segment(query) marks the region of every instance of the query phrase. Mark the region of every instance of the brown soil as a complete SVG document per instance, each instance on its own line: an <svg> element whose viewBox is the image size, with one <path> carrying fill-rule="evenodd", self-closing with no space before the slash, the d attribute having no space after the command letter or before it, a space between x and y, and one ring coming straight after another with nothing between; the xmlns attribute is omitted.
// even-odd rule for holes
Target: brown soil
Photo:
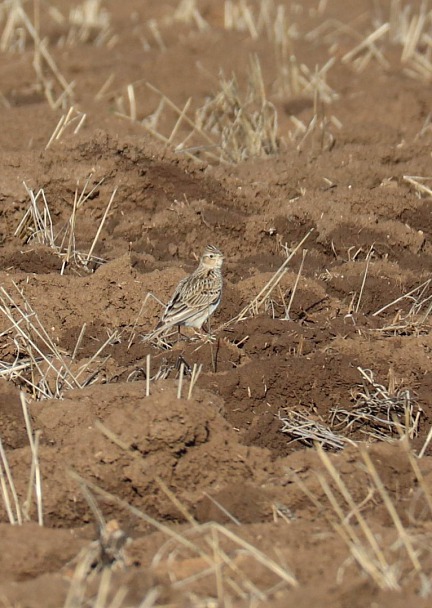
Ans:
<svg viewBox="0 0 432 608"><path fill-rule="evenodd" d="M54 3L65 19L41 3L40 32L63 77L75 86L63 109L50 107L44 89L49 85L56 100L62 91L50 68L43 62L43 85L33 66L34 46L29 34L19 51L18 34L0 54L2 126L1 131L0 281L15 302L12 311L34 311L64 361L7 374L7 366L25 364L30 352L47 352L47 341L39 334L32 349L17 338L9 320L1 313L0 435L21 506L27 497L32 457L18 391L26 392L34 431L40 431L39 461L42 478L44 527L38 526L34 499L24 526L12 526L1 502L0 597L5 606L28 608L89 605L109 606L114 593L124 590L123 606L152 606L375 607L430 606L431 543L432 443L414 466L403 443L377 440L356 427L343 432L354 444L328 455L396 575L396 588L378 582L353 558L346 540L345 522L363 539L352 505L345 503L323 455L282 432L281 417L294 410L330 426L333 408L352 408L366 369L393 394L408 388L420 413L419 429L410 446L417 455L427 439L432 418L432 341L427 308L432 289L426 284L423 305L407 316L418 294L374 313L430 279L432 220L430 196L417 191L404 176L429 176L432 144L430 82L413 75L412 63L401 61L402 45L388 34L376 43L386 63L373 56L361 70L343 57L389 17L389 2L356 1L283 3L292 30L291 54L312 70L334 57L327 81L337 96L317 113L336 120L299 143L293 118L308 125L314 114L314 99L308 92L278 95L273 36L225 29L222 1L199 0L196 4L208 27L200 29L196 20L173 20L178 1L125 0L106 4L111 30L99 44L92 30L88 40L67 40L69 5L64 0ZM213 162L203 151L205 141L190 139L194 159L151 136L145 125L161 99L144 85L149 81L182 108L191 97L190 117L218 89L218 73L237 74L240 88L245 90L250 54L258 53L268 96L278 112L280 147L278 154L234 164ZM155 325L163 308L148 293L166 302L179 280L196 267L198 257L209 242L225 254L223 301L211 324L214 340L183 340L163 349L142 339ZM95 600L105 576L95 565L78 600L69 594L78 557L96 537L94 509L71 469L87 482L105 520L117 520L131 539L124 568L112 568L107 600ZM87 267L77 257L64 267L59 251L39 241L31 228L15 233L31 201L23 183L35 193L44 189L58 246L70 222L76 196L94 191L76 211L74 252L89 252L114 188L118 188ZM259 293L310 228L306 254L288 318L284 315L300 270L301 251L294 256L281 282L257 312L238 322L232 320ZM360 451L366 449L421 563L412 560ZM73 102L75 111L87 114L83 126L74 134L77 120L47 147L55 126ZM168 138L178 117L166 104L156 129ZM58 382L66 364L74 374L88 363L80 377L84 388ZM346 517L342 524L324 489L332 490ZM195 363L203 369L189 399L190 371ZM121 115L130 113L130 84L135 82L136 121ZM179 365L184 361L186 373L181 399L177 399ZM46 373L47 399L32 389ZM183 120L174 139L177 144L191 131ZM146 364L150 354L150 395L146 397ZM310 35L324 22L330 27L317 36ZM255 17L261 3L250 1ZM99 351L115 331L118 336Z"/></svg>

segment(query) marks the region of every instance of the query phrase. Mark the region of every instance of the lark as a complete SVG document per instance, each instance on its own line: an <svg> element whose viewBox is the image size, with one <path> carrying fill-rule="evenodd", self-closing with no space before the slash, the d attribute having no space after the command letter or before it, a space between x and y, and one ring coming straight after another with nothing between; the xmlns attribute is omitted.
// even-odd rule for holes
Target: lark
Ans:
<svg viewBox="0 0 432 608"><path fill-rule="evenodd" d="M222 293L222 268L224 257L220 250L209 244L202 254L198 268L190 275L182 280L176 288L162 316L151 337L156 337L177 326L180 334L180 326L190 327L200 330L204 324L216 310L220 304Z"/></svg>

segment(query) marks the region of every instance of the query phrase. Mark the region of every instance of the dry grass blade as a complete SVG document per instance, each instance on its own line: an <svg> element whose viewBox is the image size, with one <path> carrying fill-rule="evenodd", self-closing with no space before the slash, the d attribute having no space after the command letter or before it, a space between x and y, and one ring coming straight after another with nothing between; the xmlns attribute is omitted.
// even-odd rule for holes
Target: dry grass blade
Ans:
<svg viewBox="0 0 432 608"><path fill-rule="evenodd" d="M163 359L155 373L151 376L150 369L150 356L146 355L146 364L145 368L141 367L136 369L129 374L126 381L128 382L132 382L144 379L146 383L146 396L149 396L151 383L167 379L172 373L178 371L180 363L169 362L165 359Z"/></svg>
<svg viewBox="0 0 432 608"><path fill-rule="evenodd" d="M130 540L126 533L122 530L116 520L111 520L99 528L99 536L97 540L93 541L86 547L82 549L76 557L67 564L68 568L74 566L70 587L63 608L75 608L88 605L87 596L92 596L94 592L89 584L93 581L96 575L100 573L99 584L96 597L91 604L94 608L111 608L123 606L123 602L128 592L127 588L123 586L114 589L111 584L113 570L123 569L131 563L126 553L126 547ZM111 595L112 599L108 605L108 595Z"/></svg>
<svg viewBox="0 0 432 608"><path fill-rule="evenodd" d="M204 31L209 29L209 25L201 14L197 5L197 0L180 0L179 4L173 14L172 21L177 22L188 24L195 24L200 31Z"/></svg>
<svg viewBox="0 0 432 608"><path fill-rule="evenodd" d="M76 376L76 380L82 376L90 367L91 365L95 364L97 360L105 349L109 346L119 341L121 334L119 331L115 331L109 335L105 342L104 342L89 360L77 370ZM92 378L94 374L94 371L89 378L88 376L81 386L88 386L90 378ZM108 355L102 363L102 367L104 365L109 355Z"/></svg>
<svg viewBox="0 0 432 608"><path fill-rule="evenodd" d="M39 190L36 194L24 184L24 186L30 198L30 203L28 208L15 231L14 235L18 236L26 242L33 241L55 248L55 240L50 210L43 189Z"/></svg>
<svg viewBox="0 0 432 608"><path fill-rule="evenodd" d="M172 143L173 142L182 122L188 111L190 107L193 98L189 98L186 103L173 128L169 137L166 142L165 149L166 150Z"/></svg>
<svg viewBox="0 0 432 608"><path fill-rule="evenodd" d="M303 268L305 260L307 254L307 250L303 250L302 256L302 260L299 268L293 288L292 287L290 298L288 304L285 308L285 312L284 319L286 320L290 320L290 312L298 285L299 281Z"/></svg>
<svg viewBox="0 0 432 608"><path fill-rule="evenodd" d="M97 101L101 101L107 94L109 95L110 93L107 93L108 90L113 83L115 79L115 74L111 73L105 81L97 93L96 92L95 99Z"/></svg>
<svg viewBox="0 0 432 608"><path fill-rule="evenodd" d="M76 357L80 348L82 341L84 337L87 325L85 322L82 327L75 346L72 355L72 360L75 360Z"/></svg>
<svg viewBox="0 0 432 608"><path fill-rule="evenodd" d="M87 486L92 492L108 502L116 504L127 511L131 513L136 517L144 521L151 527L156 529L171 538L177 541L186 548L191 550L201 556L205 558L205 553L194 543L190 541L180 534L174 529L169 526L158 521L135 507L124 500L104 490L97 485L83 478L73 470L68 470L69 475L76 481Z"/></svg>
<svg viewBox="0 0 432 608"><path fill-rule="evenodd" d="M129 339L128 344L128 348L129 350L136 336L136 329L138 325L139 320L145 309L149 300L153 300L163 308L167 306L151 292L147 292L141 305L140 310L135 320L131 330ZM152 338L152 332L143 337L144 342L145 341Z"/></svg>
<svg viewBox="0 0 432 608"><path fill-rule="evenodd" d="M241 547L256 559L256 561L267 568L274 573L284 581L293 587L297 587L298 583L294 575L289 571L278 564L267 555L266 555L254 546L241 538L229 529L219 524L214 523L210 526L216 529L221 535L225 536Z"/></svg>
<svg viewBox="0 0 432 608"><path fill-rule="evenodd" d="M83 125L86 119L86 114L77 110L72 106L71 106L66 114L62 115L53 132L45 148L48 149L54 141L58 141L61 137L67 128L74 124L75 124L75 129L72 131L75 136L79 131Z"/></svg>
<svg viewBox="0 0 432 608"><path fill-rule="evenodd" d="M181 399L184 374L185 363L182 361L180 365L179 378L177 393L177 399Z"/></svg>
<svg viewBox="0 0 432 608"><path fill-rule="evenodd" d="M432 188L427 185L427 182L432 182L432 177L411 176L405 175L403 177L404 181L405 181L413 186L418 195L425 194L430 197L432 196Z"/></svg>
<svg viewBox="0 0 432 608"><path fill-rule="evenodd" d="M221 76L219 83L220 90L200 108L196 110L194 119L188 116L191 100L187 100L183 110L158 89L149 83L145 85L160 98L157 110L139 123L166 147L173 146L176 152L184 154L198 162L202 162L198 152L208 160L225 163L236 163L252 156L264 156L277 153L279 148L277 113L275 107L266 97L261 67L257 55L251 57L248 75L248 87L244 96L240 93L238 83L235 76L228 80ZM178 117L168 137L157 130L157 123L164 105L173 110ZM122 95L118 100L119 115L134 121L134 116L126 111L125 99ZM191 130L181 142L175 141L181 125L187 126ZM193 138L192 146L186 147L186 143Z"/></svg>
<svg viewBox="0 0 432 608"><path fill-rule="evenodd" d="M5 23L0 40L0 52L16 52L23 53L25 50L27 39L27 34L24 28L22 28L22 23L19 10L20 6L20 2L10 2L8 7L3 6L7 3L2 3L1 8L2 8L1 17L6 16ZM6 7L7 13L5 10Z"/></svg>
<svg viewBox="0 0 432 608"><path fill-rule="evenodd" d="M28 518L28 514L30 506L32 494L32 489L34 484L36 500L38 520L39 525L43 527L43 509L42 486L42 481L38 454L40 431L36 432L35 436L33 436L32 426L25 395L22 391L20 394L20 399L24 417L28 439L32 455L32 462L29 483L29 488L27 498L25 505L25 512Z"/></svg>
<svg viewBox="0 0 432 608"><path fill-rule="evenodd" d="M70 371L66 362L54 342L46 331L35 312L20 290L15 285L18 296L16 300L2 287L0 287L0 310L13 326L16 337L14 341L18 340L21 345L21 354L23 349L32 362L32 377L35 370L40 378L40 386L33 385L37 396L55 396L47 380L50 371L57 379L61 378L61 385L65 384L69 389L77 385L73 375ZM45 354L43 347L47 350L49 354Z"/></svg>
<svg viewBox="0 0 432 608"><path fill-rule="evenodd" d="M147 25L152 35L158 46L160 51L164 52L167 48L164 41L158 24L156 20L157 19L152 19L148 20Z"/></svg>
<svg viewBox="0 0 432 608"><path fill-rule="evenodd" d="M87 583L91 581L97 573L102 573L98 593L98 597L95 606L99 606L98 601L108 596L109 586L103 585L104 581L110 581L112 571L126 568L132 564L126 550L130 540L129 536L122 530L117 520L113 519L106 522L96 500L83 480L78 476L74 478L79 483L81 491L95 518L98 529L98 536L97 540L90 542L67 566L75 566L70 588L65 606L81 606L85 594ZM121 604L126 594L121 587L112 602L121 599ZM104 601L100 608L106 608L107 604Z"/></svg>
<svg viewBox="0 0 432 608"><path fill-rule="evenodd" d="M185 122L195 131L204 138L207 143L212 147L217 145L213 139L204 131L200 127L197 122L195 122L191 119L175 104L165 95L158 89L151 84L147 82L146 85L149 89L155 93L160 96L161 100L169 107L177 113L179 117L182 117ZM219 160L217 156L207 151L207 155L215 160ZM163 138L166 143L168 140L167 138ZM198 160L200 160L196 157L192 157Z"/></svg>
<svg viewBox="0 0 432 608"><path fill-rule="evenodd" d="M424 476L419 465L419 460L422 456L421 451L417 457L411 448L409 437L403 431L402 427L398 423L398 431L400 439L400 444L407 456L411 466L427 504L431 515L432 515L432 495L428 487Z"/></svg>
<svg viewBox="0 0 432 608"><path fill-rule="evenodd" d="M39 190L36 194L24 184L30 199L30 203L28 208L15 231L15 235L23 239L25 243L35 242L49 246L63 261L60 273L63 274L67 266L73 264L79 269L91 271L90 266L97 267L105 261L93 254L118 189L114 188L98 228L89 252L85 254L76 250L76 228L78 212L91 197L95 191L103 182L104 178L100 180L92 187L87 190L92 174L90 174L86 180L80 194L76 188L71 214L64 227L55 235L50 209L43 189Z"/></svg>
<svg viewBox="0 0 432 608"><path fill-rule="evenodd" d="M19 376L19 372L31 369L33 365L33 360L29 359L20 363L12 363L0 362L0 377L7 377L11 380L16 380ZM10 330L5 332L5 335L8 334Z"/></svg>
<svg viewBox="0 0 432 608"><path fill-rule="evenodd" d="M432 440L432 426L431 426L426 439L419 454L419 458L422 458L425 454Z"/></svg>
<svg viewBox="0 0 432 608"><path fill-rule="evenodd" d="M194 527L198 527L198 523L189 511L174 494L168 487L165 483L159 476L155 476L155 480L163 492L169 499L171 501L178 511L190 525Z"/></svg>
<svg viewBox="0 0 432 608"><path fill-rule="evenodd" d="M64 608L76 608L83 605L85 596L85 582L93 561L93 555L89 552L83 552L79 557L78 562L74 570L71 582L66 599L64 604Z"/></svg>
<svg viewBox="0 0 432 608"><path fill-rule="evenodd" d="M416 335L429 332L431 324L430 317L432 310L432 279L427 279L423 283L384 306L374 313L373 316L377 316L397 304L404 304L406 309L399 308L392 322L385 325L377 331L395 334L400 334L407 335L412 334ZM405 305L408 303L409 307Z"/></svg>
<svg viewBox="0 0 432 608"><path fill-rule="evenodd" d="M340 523L330 522L336 532L346 544L350 551L352 556L359 566L375 583L380 589L400 589L395 576L390 565L385 562L381 563L376 558L371 551L367 542L365 543L354 527L349 522L349 517L347 517L338 502L336 495L322 474L317 473L317 477L332 508L339 518Z"/></svg>
<svg viewBox="0 0 432 608"><path fill-rule="evenodd" d="M401 296L389 303L382 307L372 315L377 316L389 308L402 301L406 299L415 302L418 306L417 300L418 300L417 296L424 293L425 289L427 289L431 283L431 279L428 280L421 284L420 286L416 287L407 293Z"/></svg>
<svg viewBox="0 0 432 608"><path fill-rule="evenodd" d="M102 0L85 0L70 9L68 21L70 27L64 44L70 45L91 42L96 46L108 45L111 49L116 40L112 33L110 25L110 15L108 11L102 7Z"/></svg>
<svg viewBox="0 0 432 608"><path fill-rule="evenodd" d="M267 283L249 304L243 308L241 312L238 315L222 326L224 328L234 323L245 319L250 316L254 316L258 314L261 307L280 282L286 272L289 263L296 253L302 246L312 233L315 230L312 228L294 248L283 263Z"/></svg>
<svg viewBox="0 0 432 608"><path fill-rule="evenodd" d="M342 63L352 63L357 71L363 71L366 67L371 57L373 57L385 68L389 68L389 63L382 53L377 47L375 43L389 32L390 28L390 23L384 23L373 32L367 36L364 40L342 57ZM366 54L359 60L358 56L366 50ZM357 57L357 61L353 60Z"/></svg>
<svg viewBox="0 0 432 608"><path fill-rule="evenodd" d="M150 382L151 376L150 372L151 362L151 358L150 354L147 354L146 359L146 397L150 396Z"/></svg>
<svg viewBox="0 0 432 608"><path fill-rule="evenodd" d="M187 398L189 401L192 397L194 387L197 381L202 370L203 365L201 363L200 365L194 364L192 371L189 389Z"/></svg>
<svg viewBox="0 0 432 608"><path fill-rule="evenodd" d="M227 528L212 522L201 525L195 525L183 535L193 538L206 558L209 567L201 570L191 576L182 577L172 583L175 589L184 589L190 584L205 577L214 576L216 580L216 589L221 589L222 584L234 592L234 596L246 600L252 595L264 601L268 598L268 593L276 587L281 588L287 585L296 587L298 584L296 579L288 568L281 566L271 558ZM254 569L248 569L247 573L241 568L241 564L234 557L239 548L243 556L251 558L258 564L277 577L278 583L267 589L263 588L261 581L259 584L254 582ZM180 552L182 548L174 539L170 539L159 549L153 560L153 566L157 567L164 561L172 566L174 559L181 557Z"/></svg>
<svg viewBox="0 0 432 608"><path fill-rule="evenodd" d="M248 88L245 95L241 95L235 75L229 81L222 75L220 79L220 91L207 101L205 105L196 111L196 122L201 132L210 133L216 138L220 149L220 160L230 163L238 163L250 157L275 155L279 148L277 112L272 103L266 98L262 72L258 58L255 54L250 60L248 76Z"/></svg>
<svg viewBox="0 0 432 608"><path fill-rule="evenodd" d="M310 447L317 443L321 444L325 449L339 450L343 449L346 445L353 442L341 435L336 434L332 430L322 423L299 412L287 409L283 415L279 411L278 418L282 424L281 432L285 433L291 437L293 442L298 441Z"/></svg>
<svg viewBox="0 0 432 608"><path fill-rule="evenodd" d="M418 433L422 410L418 407L410 390L402 389L392 392L384 386L375 382L373 374L370 370L365 370L358 368L363 378L363 386L355 392L355 402L351 409L336 406L330 409L332 427L347 433L358 431L373 439L384 441L392 441L397 434L399 426L411 438L415 437Z"/></svg>
<svg viewBox="0 0 432 608"><path fill-rule="evenodd" d="M110 210L115 197L117 190L117 186L113 191L100 223L92 244L89 251L87 255L86 261L87 265L93 257L93 252L98 240L105 222Z"/></svg>
<svg viewBox="0 0 432 608"><path fill-rule="evenodd" d="M289 46L278 44L278 40L276 36L275 41L275 48L277 72L277 76L273 88L277 96L285 99L293 98L301 96L315 100L319 99L327 105L337 100L339 96L327 82L328 73L335 63L335 58L330 58L324 66L320 67L316 66L314 71L307 66L299 62Z"/></svg>
<svg viewBox="0 0 432 608"><path fill-rule="evenodd" d="M361 513L359 508L337 470L321 447L317 446L318 453L325 467L350 510L350 516L356 519L364 538L360 536L345 514L334 492L321 475L319 478L320 482L333 508L339 517L340 523L346 533L343 537L346 541L354 558L357 562L373 579L381 588L399 590L400 586L397 577L396 569L389 564L372 530Z"/></svg>
<svg viewBox="0 0 432 608"><path fill-rule="evenodd" d="M356 503L342 476L320 445L316 445L318 454L332 480L331 486L322 474L317 474L320 483L339 521L339 525L335 527L349 547L354 558L362 569L373 579L380 588L400 590L403 584L412 585L415 577L426 595L431 591L429 586L424 587L424 583L430 575L426 568L430 568L430 535L424 543L420 536L405 528L396 506L382 480L367 448L359 445L359 453L363 462L362 471L368 475L369 495L360 503ZM373 496L380 497L392 521L396 540L380 541L368 523L361 510ZM425 479L420 469L419 462L411 450L409 439L399 424L398 429L401 440L399 444L405 452L429 509L432 513L432 499ZM299 485L317 507L321 509L321 505L300 480ZM349 522L354 518L359 528ZM346 505L341 504L341 497Z"/></svg>
<svg viewBox="0 0 432 608"><path fill-rule="evenodd" d="M392 0L389 23L391 27L389 35L392 42L401 46L402 48L400 59L402 65L405 66L404 73L415 79L428 82L432 79L432 69L430 35L432 23L432 15L427 2L422 2L418 7L411 3L407 3L401 4L400 0Z"/></svg>
<svg viewBox="0 0 432 608"><path fill-rule="evenodd" d="M2 493L3 501L7 515L8 515L9 523L13 525L17 524L21 525L23 522L23 518L15 487L15 486L7 458L1 439L0 440L0 482ZM14 504L15 510L15 514L13 513L10 496L9 495L9 490L10 490Z"/></svg>
<svg viewBox="0 0 432 608"><path fill-rule="evenodd" d="M244 550L257 562L276 575L281 581L292 586L298 586L297 580L291 572L278 564L268 556L252 545L221 525L212 523L202 525L198 525L185 506L175 496L162 480L156 477L156 481L167 496L178 510L192 526L191 534L195 537L203 536L205 543L214 549L214 542L206 536L208 531L215 531L229 539ZM116 498L89 482L85 481L73 471L72 476L81 484L85 484L93 491L106 498L113 499L120 504L161 531L168 535L170 540L167 546L171 549L173 541L177 546L188 550L192 550L194 554L204 559L209 567L205 575L217 572L220 565L220 560L225 561L228 567L239 576L244 578L246 590L251 583L255 587L246 574L241 571L232 559L221 550L218 554L216 561L213 550L209 553L206 548L202 548L198 538L195 543L185 537L190 533L180 534L151 518L122 500ZM115 434L98 422L97 427L112 441L121 448L127 451L136 459L141 460L142 455L124 442ZM153 559L153 565L158 565L163 558L166 547L162 547ZM241 587L243 582L241 578L237 583Z"/></svg>
<svg viewBox="0 0 432 608"><path fill-rule="evenodd" d="M206 492L203 492L204 496L218 508L231 522L238 526L241 526L241 522L231 513L218 501L212 496Z"/></svg>
<svg viewBox="0 0 432 608"><path fill-rule="evenodd" d="M67 82L58 68L52 56L48 51L45 43L41 40L38 32L33 25L21 5L16 3L16 11L15 20L20 22L33 40L35 57L33 63L36 74L43 87L44 92L47 99L53 109L57 108L62 103L66 103L71 100L72 94L73 84ZM57 100L58 101L54 101L52 95L52 85L44 74L42 63L42 58L63 91Z"/></svg>
<svg viewBox="0 0 432 608"><path fill-rule="evenodd" d="M263 0L248 4L247 0L225 0L224 5L224 25L225 29L247 32L254 41L260 38L265 38L274 43L285 50L291 50L292 40L298 37L297 29L297 25L290 20L287 15L289 8L280 3L277 3L273 0Z"/></svg>
<svg viewBox="0 0 432 608"><path fill-rule="evenodd" d="M21 525L26 521L31 521L31 512L33 493L35 494L36 501L37 519L40 526L43 526L43 510L42 487L42 479L38 453L39 449L40 431L33 432L26 399L21 391L20 396L25 422L31 453L31 462L29 474L27 496L25 501L21 504L16 490L12 472L0 438L0 484L3 501L10 525Z"/></svg>
<svg viewBox="0 0 432 608"><path fill-rule="evenodd" d="M12 365L8 368L1 370L1 375L15 378L20 384L30 387L33 396L37 399L52 398L61 398L64 391L74 388L82 388L92 382L107 359L103 360L99 367L92 371L88 368L97 364L97 359L105 348L118 338L116 333L109 337L93 356L81 368L71 357L64 355L44 327L37 314L21 291L15 285L16 291L15 298L1 286L0 291L0 311L10 323L9 337L17 351L17 358L25 357L28 362L23 366ZM86 378L80 380L86 371Z"/></svg>
<svg viewBox="0 0 432 608"><path fill-rule="evenodd" d="M396 509L388 494L368 453L364 448L360 448L360 452L369 473L384 503L397 531L415 570L418 573L422 572L422 567L419 561L409 536L404 527Z"/></svg>
<svg viewBox="0 0 432 608"><path fill-rule="evenodd" d="M224 27L228 30L247 31L252 39L256 40L259 35L259 30L257 26L258 17L254 15L252 7L249 7L245 1L243 1L236 3L231 0L225 0L224 5Z"/></svg>
<svg viewBox="0 0 432 608"><path fill-rule="evenodd" d="M289 132L289 139L296 144L297 151L302 151L308 143L316 152L321 152L332 149L336 140L334 133L334 127L338 130L342 129L342 124L333 114L328 118L326 110L318 96L314 108L314 112L312 117L307 124L306 124L295 116L293 114L290 119L294 126L294 130Z"/></svg>
<svg viewBox="0 0 432 608"><path fill-rule="evenodd" d="M367 277L369 268L370 262L371 261L374 249L374 245L371 245L371 246L368 253L366 257L365 265L365 269L363 277L359 295L357 303L355 307L355 312L358 313L360 308L360 305L362 298Z"/></svg>

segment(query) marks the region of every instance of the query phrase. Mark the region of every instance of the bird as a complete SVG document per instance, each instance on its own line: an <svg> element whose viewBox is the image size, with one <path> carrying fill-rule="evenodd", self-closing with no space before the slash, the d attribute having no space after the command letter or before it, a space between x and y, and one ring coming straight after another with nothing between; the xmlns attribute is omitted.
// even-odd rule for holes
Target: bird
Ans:
<svg viewBox="0 0 432 608"><path fill-rule="evenodd" d="M154 338L177 326L179 334L181 326L191 327L201 331L202 326L216 310L221 303L223 281L222 274L222 268L224 257L221 251L213 245L207 245L200 259L199 265L193 273L183 279L177 286L159 322L150 337Z"/></svg>

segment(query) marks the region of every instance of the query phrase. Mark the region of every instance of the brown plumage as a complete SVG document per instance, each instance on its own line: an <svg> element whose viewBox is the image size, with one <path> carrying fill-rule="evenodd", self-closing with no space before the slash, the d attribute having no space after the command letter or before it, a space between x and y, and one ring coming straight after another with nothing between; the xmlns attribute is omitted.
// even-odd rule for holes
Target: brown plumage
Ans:
<svg viewBox="0 0 432 608"><path fill-rule="evenodd" d="M215 311L220 304L222 292L222 274L223 254L216 247L209 245L204 250L198 267L194 272L179 283L172 296L162 316L151 337L155 337L175 326L186 326L200 329L202 326Z"/></svg>

